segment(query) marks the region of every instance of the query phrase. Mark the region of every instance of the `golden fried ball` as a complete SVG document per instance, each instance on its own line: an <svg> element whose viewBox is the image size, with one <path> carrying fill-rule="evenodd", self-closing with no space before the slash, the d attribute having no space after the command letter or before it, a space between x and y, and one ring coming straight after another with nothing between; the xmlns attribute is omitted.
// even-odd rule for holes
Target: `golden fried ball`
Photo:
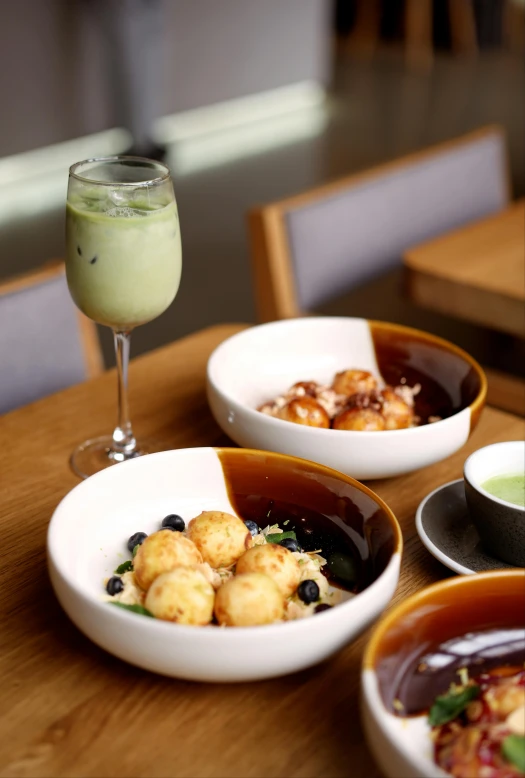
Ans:
<svg viewBox="0 0 525 778"><path fill-rule="evenodd" d="M414 410L404 400L395 393L393 389L387 387L380 393L383 400L382 410L382 414L385 420L385 428L389 430L404 429L409 427L413 424L414 418Z"/></svg>
<svg viewBox="0 0 525 778"><path fill-rule="evenodd" d="M218 511L205 511L188 523L187 534L200 551L204 560L213 568L228 567L234 564L239 558L252 544L252 537L243 521L234 515Z"/></svg>
<svg viewBox="0 0 525 778"><path fill-rule="evenodd" d="M332 388L336 393L349 396L360 393L367 393L377 388L377 382L373 375L369 372L360 370L346 370L336 374L332 386Z"/></svg>
<svg viewBox="0 0 525 778"><path fill-rule="evenodd" d="M169 572L164 573L158 576L151 585L145 598L145 606L156 618L181 624L204 625L209 624L212 618L215 598L215 593L213 588L200 571L194 568L183 566L179 566Z"/></svg>
<svg viewBox="0 0 525 778"><path fill-rule="evenodd" d="M372 408L356 408L348 409L336 416L333 422L333 428L341 430L366 431L377 431L385 429L385 421L380 412Z"/></svg>
<svg viewBox="0 0 525 778"><path fill-rule="evenodd" d="M179 565L190 566L202 563L202 556L193 542L179 532L175 532L165 529L154 533L147 537L138 549L133 562L135 576L140 587L146 591L158 575L171 571Z"/></svg>
<svg viewBox="0 0 525 778"><path fill-rule="evenodd" d="M256 572L250 572L234 576L216 592L214 613L219 624L230 626L251 626L267 624L281 620L284 615L284 598L277 584L269 576Z"/></svg>
<svg viewBox="0 0 525 778"><path fill-rule="evenodd" d="M317 393L318 388L318 384L314 381L299 381L294 384L290 389L290 393L297 393L298 390L302 390L301 394L307 395L315 398Z"/></svg>
<svg viewBox="0 0 525 778"><path fill-rule="evenodd" d="M301 578L301 567L292 552L280 545L271 543L256 546L247 551L237 562L236 569L237 574L252 572L263 573L274 580L285 597L291 596L296 590Z"/></svg>
<svg viewBox="0 0 525 778"><path fill-rule="evenodd" d="M330 424L330 420L328 415L324 408L315 400L307 395L303 397L293 399L281 408L276 414L278 418L295 423L303 425L321 428L328 428Z"/></svg>

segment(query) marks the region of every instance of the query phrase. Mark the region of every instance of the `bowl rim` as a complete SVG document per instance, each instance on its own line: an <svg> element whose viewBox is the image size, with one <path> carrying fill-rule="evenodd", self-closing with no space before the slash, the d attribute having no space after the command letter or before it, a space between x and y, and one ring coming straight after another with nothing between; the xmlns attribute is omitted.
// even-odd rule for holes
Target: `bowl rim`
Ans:
<svg viewBox="0 0 525 778"><path fill-rule="evenodd" d="M403 550L403 537L400 525L392 510L376 493L352 477L324 465L305 459L284 454L254 449L204 446L190 448L172 449L147 455L146 459L164 457L172 455L183 456L188 451L211 450L216 453L222 451L235 452L235 456L255 454L274 457L288 461L306 463L315 470L345 482L367 495L382 509L394 533L395 546L386 566L379 576L364 589L352 598L316 615L316 622L320 617L327 626L330 619L339 618L333 614L344 608L348 611L359 598L371 597L383 579L395 572L396 566L398 576ZM263 625L222 629L216 625L195 626L178 624L153 618L143 618L137 622L137 615L122 608L113 608L113 618L123 619L123 624L135 624L140 630L140 623L146 630L153 630L160 636L167 635L193 637L197 640L206 640L214 635L224 634L229 636L238 635L240 640L243 636L258 635L270 638L276 631L287 629L290 634L293 630L298 634L311 629L311 618L305 618ZM46 548L48 567L52 567L65 584L88 606L102 609L109 603L104 600L98 600L86 593L84 589L68 576L57 561L57 555L53 548L53 526L55 515L63 504L76 492L84 490L102 478L108 478L115 467L140 467L141 456L102 470L74 486L62 499L55 508L48 526L46 538Z"/></svg>
<svg viewBox="0 0 525 778"><path fill-rule="evenodd" d="M487 580L504 579L523 579L523 569L517 568L501 569L477 573L473 575L462 575L449 577L427 586L412 594L398 603L384 616L380 620L373 629L372 633L364 651L361 668L361 675L367 671L376 672L376 655L385 635L390 629L394 623L398 622L419 605L425 602L427 597L437 592L452 591L458 587L477 587Z"/></svg>
<svg viewBox="0 0 525 778"><path fill-rule="evenodd" d="M476 374L480 383L479 390L471 403L448 417L429 424L398 430L381 430L380 440L406 433L421 435L427 428L445 425L461 414L469 411L471 418L477 418L485 403L487 392L487 378L480 364L467 352L452 342L426 331L400 324L359 317L323 316L306 316L281 320L254 325L232 335L226 339L215 348L208 359L206 373L208 385L218 392L229 405L241 410L253 419L260 419L262 415L267 423L276 425L282 430L290 427L290 422L267 415L239 401L221 387L212 375L221 352L233 341L243 338L255 330L275 328L291 323L336 321L340 322L359 321L368 323L371 335L373 327L402 333L415 335L435 345L443 347L445 351L455 354L469 364ZM318 428L295 424L296 434L305 434L330 435L333 440L333 434L350 435L356 438L369 437L374 431L341 430Z"/></svg>
<svg viewBox="0 0 525 778"><path fill-rule="evenodd" d="M475 466L473 462L481 453L491 448L504 447L523 448L525 451L525 441L521 440L512 440L510 441L502 441L486 445L478 449L469 455L464 463L463 474L464 481L468 483L476 492L486 500L514 510L521 514L525 512L525 505L521 506L520 505L498 497L485 490L477 478L473 477L472 471ZM497 476L490 476L488 480L492 477Z"/></svg>

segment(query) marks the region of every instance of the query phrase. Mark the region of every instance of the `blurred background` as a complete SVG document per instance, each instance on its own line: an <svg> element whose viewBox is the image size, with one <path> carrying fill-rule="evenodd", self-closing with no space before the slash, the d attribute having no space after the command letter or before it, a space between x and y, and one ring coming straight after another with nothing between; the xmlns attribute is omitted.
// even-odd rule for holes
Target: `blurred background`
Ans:
<svg viewBox="0 0 525 778"><path fill-rule="evenodd" d="M512 0L416 0L418 17L410 29L413 0L84 0L21 0L1 3L0 48L0 100L4 110L0 130L0 281L64 256L64 214L68 166L83 158L129 151L165 155L173 175L180 216L183 245L183 273L180 291L172 307L159 319L133 332L134 356L216 322L255 321L246 214L251 208L458 135L488 123L499 122L507 132L514 198L525 195L524 125L523 2ZM99 328L106 366L114 363L111 331Z"/></svg>

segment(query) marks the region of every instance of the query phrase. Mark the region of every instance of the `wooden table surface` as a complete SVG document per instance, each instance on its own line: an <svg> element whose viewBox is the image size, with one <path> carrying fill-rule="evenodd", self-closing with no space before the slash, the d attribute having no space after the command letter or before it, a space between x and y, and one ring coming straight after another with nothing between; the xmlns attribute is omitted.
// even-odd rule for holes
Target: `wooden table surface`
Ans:
<svg viewBox="0 0 525 778"><path fill-rule="evenodd" d="M377 778L379 774L365 746L357 708L360 662L368 633L323 665L281 679L236 685L208 685L163 678L123 663L95 646L72 625L55 600L46 572L45 545L47 524L58 501L78 482L68 467L68 455L82 439L111 431L115 418L116 389L114 371L0 418L0 550L1 645L0 776L100 776L163 776L231 778L272 776ZM241 328L238 324L208 329L134 361L130 369L132 414L137 435L154 435L174 447L224 444L225 440L208 411L205 394L205 365L210 352L218 343ZM395 601L425 585L451 574L424 549L415 532L414 517L417 505L430 490L461 475L463 461L469 453L486 444L523 436L523 420L486 408L477 431L462 450L444 462L403 477L369 484L391 506L403 529L405 547L401 578Z"/></svg>
<svg viewBox="0 0 525 778"><path fill-rule="evenodd" d="M525 200L519 200L500 213L410 249L405 253L404 262L407 272L408 293L415 302L425 307L503 332L525 338Z"/></svg>

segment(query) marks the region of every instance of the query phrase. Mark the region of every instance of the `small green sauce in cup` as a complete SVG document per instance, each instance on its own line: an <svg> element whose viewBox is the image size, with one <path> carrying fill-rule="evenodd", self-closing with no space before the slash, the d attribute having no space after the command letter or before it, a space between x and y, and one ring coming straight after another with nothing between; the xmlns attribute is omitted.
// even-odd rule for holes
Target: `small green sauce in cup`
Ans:
<svg viewBox="0 0 525 778"><path fill-rule="evenodd" d="M490 478L481 484L482 488L494 496L500 499L525 508L525 475L518 473L516 474L495 476Z"/></svg>

